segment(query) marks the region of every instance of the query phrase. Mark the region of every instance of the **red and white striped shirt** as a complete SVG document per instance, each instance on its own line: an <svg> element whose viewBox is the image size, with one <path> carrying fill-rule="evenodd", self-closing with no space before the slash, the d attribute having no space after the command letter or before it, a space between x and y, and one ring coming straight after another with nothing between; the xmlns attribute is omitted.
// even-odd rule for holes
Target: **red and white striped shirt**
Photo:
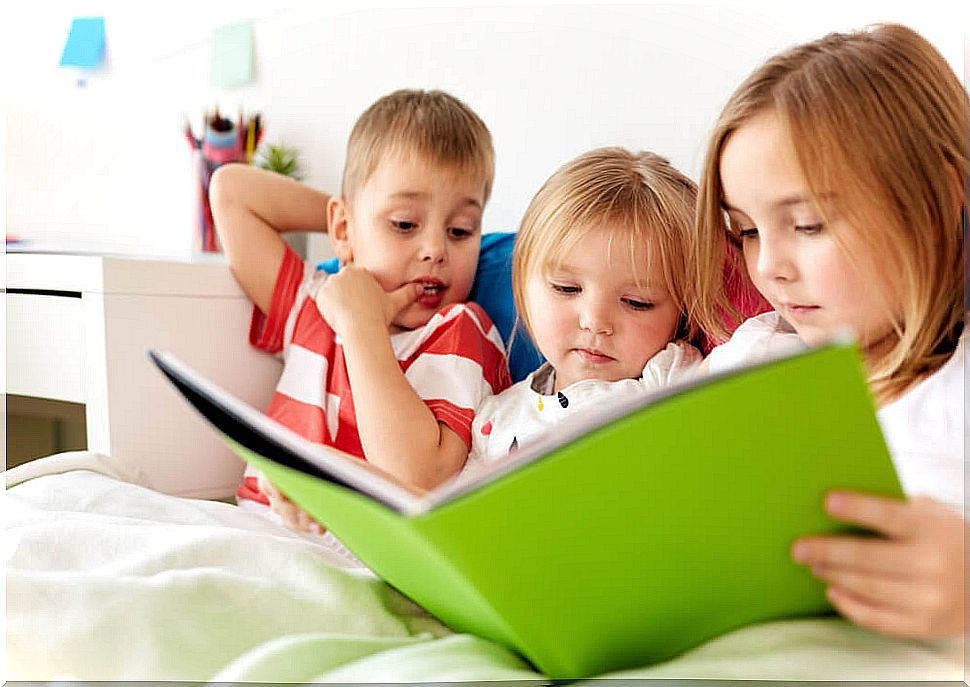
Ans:
<svg viewBox="0 0 970 687"><path fill-rule="evenodd" d="M316 292L328 275L303 262L288 246L275 286L268 316L254 306L249 337L252 345L273 354L282 354L284 369L266 414L307 439L331 446L364 459L355 416L352 392L347 374L342 342L323 318L315 302ZM511 382L500 335L484 311L474 302L446 305L421 328L392 335L390 341L403 373L438 421L449 427L471 447L471 424L477 407L485 398L508 387ZM257 486L255 470L247 467L245 480L236 492L238 497L269 503Z"/></svg>

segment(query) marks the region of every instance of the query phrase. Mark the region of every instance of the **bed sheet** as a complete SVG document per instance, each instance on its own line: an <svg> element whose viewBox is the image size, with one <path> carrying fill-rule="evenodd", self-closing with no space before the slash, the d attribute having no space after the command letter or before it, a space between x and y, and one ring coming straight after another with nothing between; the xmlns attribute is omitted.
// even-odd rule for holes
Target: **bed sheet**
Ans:
<svg viewBox="0 0 970 687"><path fill-rule="evenodd" d="M261 517L230 504L173 497L124 481L127 476L103 456L81 452L39 461L28 470L7 472L5 549L7 596L6 679L31 681L170 680L230 682L370 682L536 680L543 678L515 653L478 637L454 633L411 601L370 574L345 568L345 560L315 539L290 532ZM608 674L614 678L685 678L827 680L963 680L962 643L911 642L878 636L833 617L766 623L729 633L664 664Z"/></svg>

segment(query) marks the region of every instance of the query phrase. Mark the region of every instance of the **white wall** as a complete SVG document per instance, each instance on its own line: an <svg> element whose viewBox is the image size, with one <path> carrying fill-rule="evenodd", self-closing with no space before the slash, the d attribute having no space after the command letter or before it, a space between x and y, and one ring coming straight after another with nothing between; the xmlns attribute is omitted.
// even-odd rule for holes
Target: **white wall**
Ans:
<svg viewBox="0 0 970 687"><path fill-rule="evenodd" d="M497 150L497 179L484 224L491 229L514 228L532 194L555 167L587 148L609 144L656 150L697 178L706 133L732 88L765 57L792 44L875 21L903 21L935 43L963 77L968 10L943 9L943 3L843 3L810 8L758 5L475 6L410 8L393 4L356 8L331 3L286 7L277 2L235 1L192 4L99 2L21 3L3 17L6 108L6 230L24 237L86 250L171 255L189 254L196 217L192 167L180 129L183 112L197 123L203 108L217 104L227 112L263 110L268 140L297 146L303 153L309 184L327 190L337 190L346 137L356 116L377 97L398 87L444 88L468 102L490 126ZM208 88L208 35L212 27L242 19L255 20L257 82L233 92ZM79 89L74 71L56 67L72 16L105 15L109 64Z"/></svg>

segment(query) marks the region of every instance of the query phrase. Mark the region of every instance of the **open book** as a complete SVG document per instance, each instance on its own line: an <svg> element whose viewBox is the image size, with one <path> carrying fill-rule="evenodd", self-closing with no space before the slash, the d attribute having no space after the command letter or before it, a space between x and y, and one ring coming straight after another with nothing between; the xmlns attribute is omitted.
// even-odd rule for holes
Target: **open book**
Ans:
<svg viewBox="0 0 970 687"><path fill-rule="evenodd" d="M670 388L637 401L610 407L480 470L459 476L426 494L409 489L366 462L302 438L211 383L170 355L149 352L154 362L243 459L261 469L285 494L325 525L369 568L460 632L470 632L515 649L551 678L578 678L661 661L731 629L763 620L831 612L822 583L790 558L791 542L803 534L848 530L823 513L823 494L833 487L902 496L877 420L857 351L849 344L831 344L784 358Z"/></svg>

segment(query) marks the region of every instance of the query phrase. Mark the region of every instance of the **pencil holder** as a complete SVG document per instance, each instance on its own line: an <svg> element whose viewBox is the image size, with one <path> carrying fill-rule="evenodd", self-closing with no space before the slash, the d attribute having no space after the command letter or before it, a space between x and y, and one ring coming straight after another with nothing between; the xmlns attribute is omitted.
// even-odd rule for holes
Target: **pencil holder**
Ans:
<svg viewBox="0 0 970 687"><path fill-rule="evenodd" d="M195 138L187 124L185 133L191 147L197 176L198 198L198 224L194 239L194 251L198 254L221 252L221 248L215 228L209 198L209 186L212 175L219 166L231 162L250 162L253 148L261 137L259 114L246 121L241 115L238 124L216 113L212 116L206 115L202 139Z"/></svg>

